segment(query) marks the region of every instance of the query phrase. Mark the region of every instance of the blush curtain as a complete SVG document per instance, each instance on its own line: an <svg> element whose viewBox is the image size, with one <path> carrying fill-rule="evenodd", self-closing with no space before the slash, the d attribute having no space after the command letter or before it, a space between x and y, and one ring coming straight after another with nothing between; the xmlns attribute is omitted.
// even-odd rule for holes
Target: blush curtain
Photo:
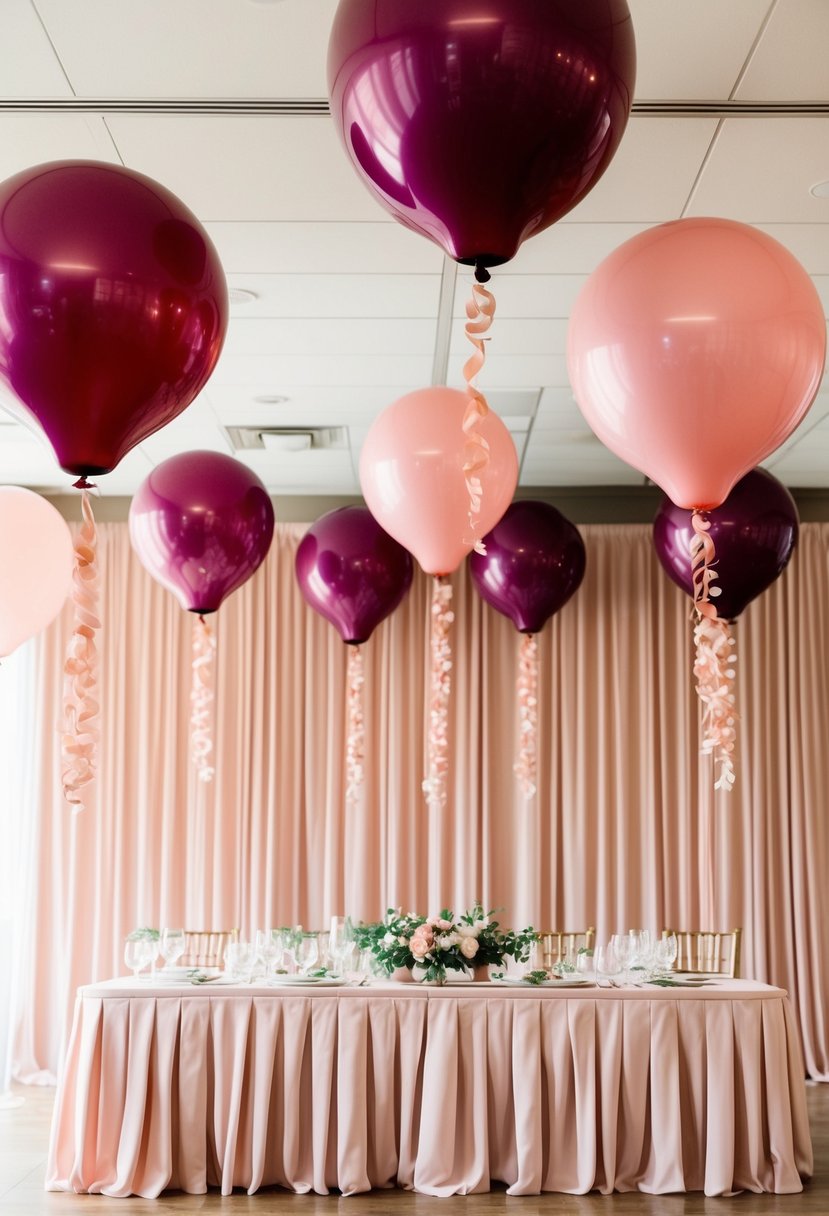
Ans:
<svg viewBox="0 0 829 1216"><path fill-rule="evenodd" d="M33 644L30 737L25 806L16 808L15 979L10 999L15 1076L47 1083L54 1075L77 986L123 972L123 938L138 925L241 930L291 922L319 929L336 912L373 920L389 905L427 912L481 900L510 924L573 929L596 924L599 939L628 926L744 928L743 974L787 988L798 1013L808 1073L829 1080L829 888L827 690L829 643L829 524L805 525L791 569L736 624L739 721L738 783L731 794L714 793L711 760L700 757L689 604L654 560L648 526L586 526L587 574L580 592L540 634L538 794L525 801L512 772L518 729L515 691L519 638L511 625L480 602L463 568L455 576L449 796L445 811L429 812L421 792L427 722L429 579L418 574L408 599L365 645L365 787L357 808L345 806L346 650L334 629L305 606L294 581L294 557L304 526L280 525L265 566L213 618L216 630L215 779L209 786L196 781L189 757L192 619L146 574L130 548L126 523L100 527L103 629L99 636L102 713L99 774L85 811L74 816L61 798L58 730L63 658L71 626L69 610Z"/></svg>

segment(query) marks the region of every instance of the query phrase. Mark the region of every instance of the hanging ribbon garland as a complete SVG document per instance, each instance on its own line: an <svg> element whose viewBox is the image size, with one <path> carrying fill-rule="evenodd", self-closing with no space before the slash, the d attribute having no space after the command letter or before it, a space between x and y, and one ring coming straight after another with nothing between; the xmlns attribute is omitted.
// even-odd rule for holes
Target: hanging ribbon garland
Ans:
<svg viewBox="0 0 829 1216"><path fill-rule="evenodd" d="M346 749L346 803L353 808L359 800L364 780L364 761L365 739L363 699L364 677L364 659L360 645L350 645L348 649L347 694L347 713L348 723Z"/></svg>
<svg viewBox="0 0 829 1216"><path fill-rule="evenodd" d="M736 700L734 692L735 643L728 622L718 616L716 606L712 599L720 594L720 588L713 585L718 576L713 568L715 549L710 533L710 522L704 512L695 511L692 516L693 531L690 544L695 609L697 614L694 636L696 654L694 666L697 693L703 706L703 754L711 754L719 771L714 787L730 792L736 780L733 755L736 741Z"/></svg>
<svg viewBox="0 0 829 1216"><path fill-rule="evenodd" d="M538 643L535 634L522 634L519 655L519 672L517 680L517 692L519 712L519 741L518 756L513 767L525 798L530 799L537 791L538 691Z"/></svg>
<svg viewBox="0 0 829 1216"><path fill-rule="evenodd" d="M448 710L451 688L452 656L450 634L454 615L451 606L453 592L451 583L444 577L438 576L433 579L431 614L431 658L429 726L427 744L427 775L421 785L430 809L439 810L445 806L447 798L446 780L448 771Z"/></svg>
<svg viewBox="0 0 829 1216"><path fill-rule="evenodd" d="M194 620L192 642L191 731L191 754L198 778L206 784L212 781L215 770L211 763L211 755L214 746L211 718L211 709L214 699L214 681L216 641L214 633L203 615L199 614Z"/></svg>
<svg viewBox="0 0 829 1216"><path fill-rule="evenodd" d="M485 335L491 326L496 307L494 295L479 281L473 283L471 296L466 305L467 322L465 326L465 335L475 349L475 353L466 361L463 370L468 399L462 426L466 437L463 470L470 501L468 519L476 553L485 554L486 550L479 534L482 489L481 474L489 463L490 445L477 428L489 412L488 402L476 384L477 377L485 363ZM475 277L489 281L488 271L479 267Z"/></svg>
<svg viewBox="0 0 829 1216"><path fill-rule="evenodd" d="M97 678L98 656L94 635L100 627L98 608L100 584L97 556L97 533L89 493L90 485L81 479L83 522L74 543L75 560L73 574L72 598L74 606L74 626L64 667L64 688L62 750L62 781L64 796L76 813L83 808L82 789L95 777L99 734L97 723L99 708Z"/></svg>

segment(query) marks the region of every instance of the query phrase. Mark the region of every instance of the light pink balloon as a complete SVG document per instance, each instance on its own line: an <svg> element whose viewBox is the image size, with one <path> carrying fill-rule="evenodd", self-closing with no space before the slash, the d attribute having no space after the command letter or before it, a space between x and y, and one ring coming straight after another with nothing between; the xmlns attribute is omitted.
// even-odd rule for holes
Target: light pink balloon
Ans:
<svg viewBox="0 0 829 1216"><path fill-rule="evenodd" d="M675 504L684 508L713 508L723 502L736 482L778 447L795 428L810 407L822 378L826 345L826 324L818 294L806 271L783 245L754 227L723 219L694 217L655 227L624 243L599 265L582 289L572 314L568 336L568 367L576 398L591 428L610 450L661 486Z"/></svg>
<svg viewBox="0 0 829 1216"><path fill-rule="evenodd" d="M482 496L479 524L473 536L469 523L469 498L463 470L466 440L462 427L468 397L459 390L435 386L409 393L385 409L374 421L364 442L360 460L360 482L367 506L382 527L414 555L424 570L431 574L448 574L457 568L476 542L498 522L511 501L517 483L518 465L514 442L500 418L490 410L477 429L490 445L489 462L481 472Z"/></svg>
<svg viewBox="0 0 829 1216"><path fill-rule="evenodd" d="M40 495L21 487L1 486L0 491L0 646L0 657L5 657L23 642L41 631L57 616L71 589L73 562L72 538L67 524L56 508Z"/></svg>

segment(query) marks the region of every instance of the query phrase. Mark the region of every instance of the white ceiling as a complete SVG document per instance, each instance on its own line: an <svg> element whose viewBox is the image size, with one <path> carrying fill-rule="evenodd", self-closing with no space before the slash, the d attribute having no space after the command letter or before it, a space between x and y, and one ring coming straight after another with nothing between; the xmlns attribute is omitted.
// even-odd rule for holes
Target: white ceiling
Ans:
<svg viewBox="0 0 829 1216"><path fill-rule="evenodd" d="M464 303L472 278L445 261L439 249L393 222L362 186L345 160L326 113L280 114L274 101L324 101L327 41L335 0L0 0L0 179L44 160L83 157L120 161L165 183L198 214L217 245L230 285L256 294L249 303L233 303L226 349L206 390L180 418L132 452L100 485L105 494L131 494L155 462L192 447L231 451L225 427L343 427L344 446L298 453L264 450L241 453L275 494L356 494L359 447L375 414L404 392L431 383L448 345L447 383L462 387ZM614 247L647 226L687 215L721 215L756 224L787 245L810 272L829 311L829 200L812 197L808 188L829 175L829 0L631 0L639 61L635 110L616 158L595 190L565 220L532 240L492 279L498 307L480 383L513 432L520 455L522 486L639 485L644 480L594 440L571 397L564 356L567 317L583 280ZM798 433L766 464L791 486L829 487L829 379ZM0 481L63 490L70 481L30 431L0 416ZM210 99L239 112L205 113Z"/></svg>

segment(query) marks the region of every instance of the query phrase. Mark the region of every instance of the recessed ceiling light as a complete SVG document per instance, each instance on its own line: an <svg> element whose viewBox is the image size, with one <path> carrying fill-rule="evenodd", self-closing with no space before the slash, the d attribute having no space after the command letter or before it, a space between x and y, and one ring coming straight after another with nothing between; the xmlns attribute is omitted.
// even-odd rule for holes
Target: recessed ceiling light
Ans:
<svg viewBox="0 0 829 1216"><path fill-rule="evenodd" d="M810 189L810 193L817 198L829 198L829 180L824 180L813 185Z"/></svg>
<svg viewBox="0 0 829 1216"><path fill-rule="evenodd" d="M268 394L256 395L253 399L257 404L270 405L280 405L288 402L290 398L284 395Z"/></svg>
<svg viewBox="0 0 829 1216"><path fill-rule="evenodd" d="M258 294L251 290L242 288L230 287L228 290L228 298L231 303L240 304L248 304L254 301L258 298Z"/></svg>

